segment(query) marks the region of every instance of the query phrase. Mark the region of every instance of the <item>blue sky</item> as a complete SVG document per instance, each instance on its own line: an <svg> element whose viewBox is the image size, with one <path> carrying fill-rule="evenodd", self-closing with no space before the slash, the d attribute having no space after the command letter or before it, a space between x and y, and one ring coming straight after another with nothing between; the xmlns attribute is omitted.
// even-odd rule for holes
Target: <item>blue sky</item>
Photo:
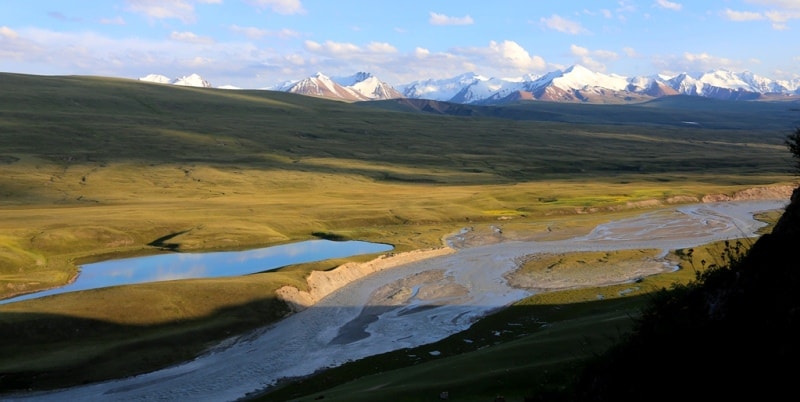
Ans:
<svg viewBox="0 0 800 402"><path fill-rule="evenodd" d="M800 79L800 0L594 0L590 1L498 0L494 1L428 0L383 1L349 0L0 0L0 71L48 75L102 75L135 79L153 73L175 78L197 72L214 86L231 85L244 88L264 88L288 80L301 79L319 72L335 77L366 71L395 86L426 78L446 78L469 72L504 78L545 73L579 63L595 71L628 76L698 72L721 68L737 72L748 71L773 79Z"/></svg>

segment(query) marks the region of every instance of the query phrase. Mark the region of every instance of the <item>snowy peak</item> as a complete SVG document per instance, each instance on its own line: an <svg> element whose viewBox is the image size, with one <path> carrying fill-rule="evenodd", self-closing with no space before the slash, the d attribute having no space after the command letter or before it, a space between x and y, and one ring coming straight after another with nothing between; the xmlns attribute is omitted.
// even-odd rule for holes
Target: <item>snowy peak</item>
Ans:
<svg viewBox="0 0 800 402"><path fill-rule="evenodd" d="M328 98L350 101L358 101L367 100L367 98L351 88L343 86L333 81L330 77L318 72L317 74L297 82L290 86L284 91L303 95Z"/></svg>
<svg viewBox="0 0 800 402"><path fill-rule="evenodd" d="M150 74L146 76L138 79L141 81L152 82L156 83L167 84L171 83L171 79L163 75L155 74Z"/></svg>
<svg viewBox="0 0 800 402"><path fill-rule="evenodd" d="M150 74L146 76L138 79L141 81L184 86L201 87L209 88L213 86L197 74L193 74L181 77L175 79L171 79L163 75L157 74Z"/></svg>
<svg viewBox="0 0 800 402"><path fill-rule="evenodd" d="M353 90L369 100L378 100L402 98L403 94L398 91L390 85L380 80L370 73L364 72L358 72L352 76L334 79L335 82L345 87Z"/></svg>
<svg viewBox="0 0 800 402"><path fill-rule="evenodd" d="M211 84L207 81L197 74L191 74L191 75L178 78L172 81L173 85L210 88Z"/></svg>
<svg viewBox="0 0 800 402"><path fill-rule="evenodd" d="M580 65L573 65L567 69L558 77L552 78L552 84L562 90L577 90L591 87L608 89L618 91L625 90L628 85L628 80L624 77L613 75L607 75L602 73L594 72Z"/></svg>
<svg viewBox="0 0 800 402"><path fill-rule="evenodd" d="M449 101L466 87L486 78L474 73L466 73L455 77L446 79L430 79L413 82L399 87L399 89L405 97L412 98L418 98L441 101Z"/></svg>
<svg viewBox="0 0 800 402"><path fill-rule="evenodd" d="M759 76L747 71L739 73L726 70L713 70L702 73L681 73L674 76L659 75L627 77L593 71L581 65L576 64L565 69L552 71L542 75L527 74L517 78L488 78L472 72L449 78L421 80L393 87L367 72L359 72L354 75L332 79L321 73L303 80L285 83L273 89L316 96L353 101L363 101L402 98L417 99L464 104L482 104L486 105L535 100L564 102L607 103L637 102L665 96L678 95L700 96L720 99L737 100L757 99L765 95L793 96L800 95L800 79L778 81Z"/></svg>

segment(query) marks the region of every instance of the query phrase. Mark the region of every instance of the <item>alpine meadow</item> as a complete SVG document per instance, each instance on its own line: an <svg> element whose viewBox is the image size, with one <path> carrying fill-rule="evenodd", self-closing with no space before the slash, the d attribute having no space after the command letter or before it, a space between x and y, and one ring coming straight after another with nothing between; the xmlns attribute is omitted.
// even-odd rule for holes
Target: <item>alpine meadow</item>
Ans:
<svg viewBox="0 0 800 402"><path fill-rule="evenodd" d="M189 87L93 76L52 76L0 73L0 298L9 300L0 306L0 398L98 383L152 372L192 360L233 339L246 339L265 327L278 326L298 311L278 291L286 286L310 293L309 277L341 267L449 247L447 241L465 228L499 243L536 235L537 239L562 240L585 234L601 224L683 205L769 199L788 201L797 181L786 139L800 126L800 101L794 96L738 101L679 95L616 104L562 103L539 100L480 105L406 99L349 102L276 91ZM649 309L652 301L675 301L703 279L718 280L725 265L749 264L745 256L756 240L742 237L668 252L678 268L635 278L636 287L614 277L615 270L660 258L661 250L579 251L517 261L519 270L533 276L556 270L577 279L587 275L586 264L599 264L609 279L544 290L481 317L465 331L430 344L382 353L285 381L242 398L257 400L416 401L429 400L487 401L502 395L505 400L571 400L572 390L591 381L578 375L589 362L598 379L606 366L593 360L610 350L632 365L634 353L615 345L641 326L641 318L667 315ZM113 259L178 253L246 250L316 239L357 240L392 245L393 251L290 265L249 275L173 280L101 288L17 301L11 298L64 286L80 278L82 265ZM784 213L779 210L757 215L768 234ZM668 349L675 355L692 343L685 340ZM660 391L643 386L638 396Z"/></svg>

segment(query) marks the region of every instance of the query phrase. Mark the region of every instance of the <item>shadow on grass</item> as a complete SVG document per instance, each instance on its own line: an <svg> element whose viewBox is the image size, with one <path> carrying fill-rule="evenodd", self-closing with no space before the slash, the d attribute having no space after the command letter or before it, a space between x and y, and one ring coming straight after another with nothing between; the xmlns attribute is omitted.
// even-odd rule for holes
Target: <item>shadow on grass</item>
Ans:
<svg viewBox="0 0 800 402"><path fill-rule="evenodd" d="M191 230L185 230L166 235L158 238L147 244L149 246L153 247L157 247L162 250L167 251L178 251L181 244L173 243L166 242L178 236L186 233Z"/></svg>
<svg viewBox="0 0 800 402"><path fill-rule="evenodd" d="M413 348L407 348L365 358L303 378L292 379L249 398L258 401L274 401L278 400L311 401L316 400L356 402L382 400L405 401L436 400L445 391L450 399L465 401L487 401L503 394L509 400L522 400L528 396L558 391L575 381L580 367L589 359L606 350L632 327L633 319L650 299L650 295L644 295L569 304L513 305L477 322L469 329L434 343Z"/></svg>
<svg viewBox="0 0 800 402"><path fill-rule="evenodd" d="M221 309L207 316L189 320L179 320L157 325L123 325L100 320L53 314L6 312L0 314L0 382L0 394L31 390L47 390L67 387L141 374L191 359L204 351L208 347L231 336L264 326L285 316L289 311L284 302L272 297L245 304Z"/></svg>

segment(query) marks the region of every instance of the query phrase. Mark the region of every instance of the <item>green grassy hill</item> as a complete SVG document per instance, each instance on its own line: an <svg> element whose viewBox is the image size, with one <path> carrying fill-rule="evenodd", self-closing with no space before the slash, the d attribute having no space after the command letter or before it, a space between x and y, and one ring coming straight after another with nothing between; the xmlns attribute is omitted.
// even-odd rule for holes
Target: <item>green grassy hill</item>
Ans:
<svg viewBox="0 0 800 402"><path fill-rule="evenodd" d="M575 233L646 202L689 202L708 194L732 194L741 189L793 183L783 139L798 122L797 102L710 102L697 106L678 98L628 106L531 103L494 107L465 106L451 115L380 103L345 103L278 92L181 87L118 79L0 74L0 298L48 288L73 280L83 262L161 252L154 242L168 237L178 251L234 250L311 239L317 234L393 244L398 252L441 246L442 237L468 224L503 222L509 229L552 227L555 233ZM181 361L223 338L280 319L287 310L272 294L277 287L288 284L303 288L309 271L330 269L346 261L373 258L368 256L295 266L242 278L227 278L147 284L67 294L0 306L0 382L0 389L63 386L133 374Z"/></svg>

